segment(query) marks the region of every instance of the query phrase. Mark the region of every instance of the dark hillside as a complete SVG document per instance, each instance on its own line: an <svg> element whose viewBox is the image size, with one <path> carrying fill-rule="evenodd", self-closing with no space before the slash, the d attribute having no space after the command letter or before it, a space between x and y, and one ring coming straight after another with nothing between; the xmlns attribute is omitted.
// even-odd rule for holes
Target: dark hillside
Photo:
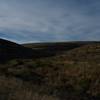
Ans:
<svg viewBox="0 0 100 100"><path fill-rule="evenodd" d="M32 49L26 48L25 47L15 43L11 42L7 40L0 39L0 62L15 58L25 58L33 56L32 55L32 53L34 53Z"/></svg>
<svg viewBox="0 0 100 100"><path fill-rule="evenodd" d="M80 46L84 44L82 43L51 43L37 44L38 43L34 44L36 43L32 44L28 44L20 45L13 42L11 42L7 40L0 39L0 62L9 61L7 60L19 58L22 59L22 58L25 59L30 58L30 59L34 58L34 59L46 57L54 56L61 53L66 50L66 51Z"/></svg>

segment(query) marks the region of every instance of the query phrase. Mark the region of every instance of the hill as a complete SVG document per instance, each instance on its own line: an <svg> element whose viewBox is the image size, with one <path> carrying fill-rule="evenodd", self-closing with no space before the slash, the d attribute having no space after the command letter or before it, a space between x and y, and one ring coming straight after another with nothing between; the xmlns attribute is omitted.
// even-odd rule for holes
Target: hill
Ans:
<svg viewBox="0 0 100 100"><path fill-rule="evenodd" d="M71 50L68 52L65 51L62 55L58 55L58 59L62 58L65 59L77 61L88 61L86 62L91 61L99 62L100 58L100 42L94 42L96 43L87 44L80 47L79 48L75 48Z"/></svg>
<svg viewBox="0 0 100 100"><path fill-rule="evenodd" d="M57 52L59 55L62 51L66 50L69 50L80 46L84 44L80 43L46 43L40 44L42 43L38 44L38 43L33 44L35 43L31 44L26 44L20 45L16 43L6 40L0 39L0 62L10 61L8 60L13 59L19 58L22 59L22 58L24 59L31 58L29 59L33 58L36 59L42 57L48 57L57 55Z"/></svg>
<svg viewBox="0 0 100 100"><path fill-rule="evenodd" d="M11 50L15 50L13 54L13 58L4 63L0 63L0 100L52 100L100 100L100 70L100 61L99 63L100 57L100 42L73 42L53 43L36 43L19 45L8 41L2 40L0 48L2 50L3 48L3 52L7 53L7 56L11 56ZM25 52L23 56L21 55L20 57L20 53L24 50L25 50ZM5 48L1 47L5 45ZM18 56L16 56L17 54L18 52ZM2 60L2 56L0 56ZM32 50L31 52L29 51ZM0 53L2 55L1 52Z"/></svg>
<svg viewBox="0 0 100 100"><path fill-rule="evenodd" d="M23 44L23 46L34 49L38 50L38 49L42 50L43 49L49 51L47 50L51 51L52 49L52 52L56 51L54 52L60 51L58 52L70 50L76 48L80 47L81 46L89 44L97 43L99 42L94 42L90 41L92 42L86 41L79 41L73 42L75 41L71 42L61 42L47 43L33 43Z"/></svg>
<svg viewBox="0 0 100 100"><path fill-rule="evenodd" d="M11 42L7 40L0 39L0 62L6 61L10 59L19 58L24 58L31 57L33 53L34 53L32 49L26 48L24 46L17 44L13 42Z"/></svg>
<svg viewBox="0 0 100 100"><path fill-rule="evenodd" d="M91 41L93 42L86 41L82 42L84 41L79 41L77 42L61 42L47 43L34 43L24 44L22 45L29 48L33 48L32 49L37 51L38 53L37 52L38 55L36 56L41 57L49 57L58 55L58 56L62 54L63 52L67 52L73 49L78 48L85 45L96 43L97 43L99 42L95 42Z"/></svg>

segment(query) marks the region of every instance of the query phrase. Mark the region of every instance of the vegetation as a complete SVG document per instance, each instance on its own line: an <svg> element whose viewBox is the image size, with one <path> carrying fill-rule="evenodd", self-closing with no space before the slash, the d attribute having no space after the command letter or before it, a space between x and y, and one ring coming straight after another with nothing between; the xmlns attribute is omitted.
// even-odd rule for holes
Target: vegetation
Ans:
<svg viewBox="0 0 100 100"><path fill-rule="evenodd" d="M99 63L100 55L100 43L94 42L78 42L80 43L75 42L73 46L73 43L65 43L37 44L24 44L25 48L29 47L36 50L37 52L34 57L33 52L31 57L22 57L10 59L2 63L0 63L0 100L51 100L100 100L100 61ZM62 49L59 48L61 47Z"/></svg>

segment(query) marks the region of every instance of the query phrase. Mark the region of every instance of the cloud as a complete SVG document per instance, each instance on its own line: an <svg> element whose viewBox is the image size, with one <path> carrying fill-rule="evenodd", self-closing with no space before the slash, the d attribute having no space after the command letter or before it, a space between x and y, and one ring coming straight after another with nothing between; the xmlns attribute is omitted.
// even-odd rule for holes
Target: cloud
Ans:
<svg viewBox="0 0 100 100"><path fill-rule="evenodd" d="M44 41L62 41L66 40L70 41L75 40L100 40L99 37L100 39L99 31L100 33L100 18L99 20L100 14L100 1L98 0L53 0L9 0L0 0L0 37L5 38L9 38L7 39L13 40L17 42L39 41L43 42Z"/></svg>

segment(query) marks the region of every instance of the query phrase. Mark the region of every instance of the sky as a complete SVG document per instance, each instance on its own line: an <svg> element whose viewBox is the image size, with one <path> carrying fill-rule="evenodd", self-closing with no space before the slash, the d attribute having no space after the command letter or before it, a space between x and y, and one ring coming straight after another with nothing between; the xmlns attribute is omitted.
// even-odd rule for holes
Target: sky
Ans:
<svg viewBox="0 0 100 100"><path fill-rule="evenodd" d="M70 41L100 41L100 0L0 0L0 38L2 38L10 40L18 43L35 42L51 42Z"/></svg>

